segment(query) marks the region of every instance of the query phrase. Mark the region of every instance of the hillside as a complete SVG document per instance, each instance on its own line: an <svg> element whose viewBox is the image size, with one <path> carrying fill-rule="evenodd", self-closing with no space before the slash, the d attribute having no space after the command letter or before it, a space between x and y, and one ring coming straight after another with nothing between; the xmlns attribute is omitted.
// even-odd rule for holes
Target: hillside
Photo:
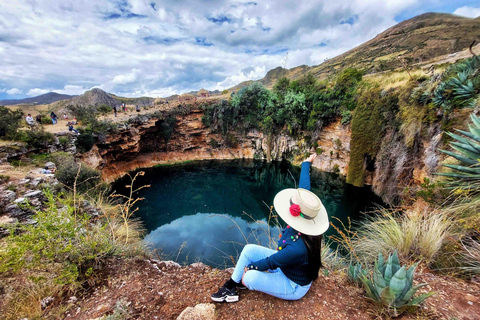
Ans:
<svg viewBox="0 0 480 320"><path fill-rule="evenodd" d="M43 94L35 97L22 99L0 100L0 105L6 106L9 105L25 104L34 105L51 104L51 103L72 98L76 96L72 95L60 94L53 92L48 92L50 93Z"/></svg>
<svg viewBox="0 0 480 320"><path fill-rule="evenodd" d="M268 71L265 77L259 81L267 87L272 87L279 78L286 76L291 79L297 79L310 71L317 79L324 79L347 67L353 67L364 70L366 74L390 70L406 65L423 64L436 57L457 52L467 48L480 34L480 18L472 19L449 14L439 13L426 13L407 20L403 21L381 33L374 38L359 46L338 56L328 60L317 66L308 67L304 65L286 70L280 67ZM249 81L236 85L233 89L239 89L248 85Z"/></svg>

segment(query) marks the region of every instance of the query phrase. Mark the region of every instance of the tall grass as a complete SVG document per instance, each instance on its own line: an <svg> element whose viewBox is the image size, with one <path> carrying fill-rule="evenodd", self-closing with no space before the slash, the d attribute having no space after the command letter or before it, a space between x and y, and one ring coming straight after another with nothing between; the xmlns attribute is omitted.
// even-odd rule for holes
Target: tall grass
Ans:
<svg viewBox="0 0 480 320"><path fill-rule="evenodd" d="M0 245L0 280L8 283L2 312L5 319L34 318L46 317L58 318L62 316L52 316L52 312L62 312L62 306L43 310L40 305L41 300L50 296L60 299L67 293L72 294L83 288L93 285L99 280L99 272L108 258L117 257L149 256L142 239L142 227L139 221L130 219L132 215L125 215L125 212L133 212L128 206L135 204L134 200L115 205L100 194L95 205L104 214L99 217L91 217L83 204L86 198L91 199L91 195L73 193L55 196L46 190L47 201L45 210L37 211L33 217L37 223L33 225L18 225Z"/></svg>
<svg viewBox="0 0 480 320"><path fill-rule="evenodd" d="M368 218L360 226L355 236L351 238L351 244L352 250L358 258L358 260L370 263L374 262L379 252L386 256L391 252L396 250L401 258L409 260L423 259L428 263L434 262L436 258L441 251L442 247L449 236L453 223L450 217L442 211L431 209L425 202L418 201L413 207L404 212L399 212L395 210L380 209L373 215Z"/></svg>

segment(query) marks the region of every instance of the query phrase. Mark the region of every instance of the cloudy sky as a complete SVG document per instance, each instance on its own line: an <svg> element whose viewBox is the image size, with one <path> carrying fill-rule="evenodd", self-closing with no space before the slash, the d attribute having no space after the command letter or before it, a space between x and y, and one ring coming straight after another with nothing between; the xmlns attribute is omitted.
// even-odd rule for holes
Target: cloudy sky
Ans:
<svg viewBox="0 0 480 320"><path fill-rule="evenodd" d="M447 12L469 17L480 16L479 1L461 0L263 0L253 1L203 0L0 0L0 99L14 99L34 96L52 91L69 94L79 94L94 87L123 96L132 97L143 96L160 97L204 88L211 90L228 88L245 80L262 78L268 70L285 64L288 69L302 64L316 65L364 42L399 22L425 12Z"/></svg>

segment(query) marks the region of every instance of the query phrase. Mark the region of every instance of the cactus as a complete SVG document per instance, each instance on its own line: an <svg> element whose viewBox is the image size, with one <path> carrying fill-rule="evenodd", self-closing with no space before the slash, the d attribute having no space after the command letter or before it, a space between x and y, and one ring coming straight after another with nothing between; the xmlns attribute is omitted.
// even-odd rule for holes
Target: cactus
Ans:
<svg viewBox="0 0 480 320"><path fill-rule="evenodd" d="M377 303L388 308L389 311L393 311L392 316L395 317L407 310L415 309L426 299L437 292L432 292L424 293L414 298L413 297L417 290L427 285L426 283L413 286L413 280L415 269L419 263L416 263L409 268L400 265L396 250L393 255L390 255L385 263L382 253L379 253L378 259L375 263L371 279L364 275L359 276L368 297Z"/></svg>
<svg viewBox="0 0 480 320"><path fill-rule="evenodd" d="M360 262L360 264L356 264L354 265L350 264L348 270L347 275L348 279L354 282L359 285L363 284L362 283L361 280L361 276L367 276L367 270L362 268L364 267L362 265Z"/></svg>

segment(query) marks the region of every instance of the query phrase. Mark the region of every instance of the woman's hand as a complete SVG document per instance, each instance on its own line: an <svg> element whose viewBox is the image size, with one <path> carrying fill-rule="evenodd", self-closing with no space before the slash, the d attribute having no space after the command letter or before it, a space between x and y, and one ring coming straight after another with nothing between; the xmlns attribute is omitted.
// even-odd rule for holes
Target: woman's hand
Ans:
<svg viewBox="0 0 480 320"><path fill-rule="evenodd" d="M311 155L305 160L305 162L309 162L313 163L314 160L317 156L315 153Z"/></svg>
<svg viewBox="0 0 480 320"><path fill-rule="evenodd" d="M244 272L242 276L241 283L245 286L246 286L244 282L243 281L244 277L246 273L249 269L245 266L244 268Z"/></svg>

